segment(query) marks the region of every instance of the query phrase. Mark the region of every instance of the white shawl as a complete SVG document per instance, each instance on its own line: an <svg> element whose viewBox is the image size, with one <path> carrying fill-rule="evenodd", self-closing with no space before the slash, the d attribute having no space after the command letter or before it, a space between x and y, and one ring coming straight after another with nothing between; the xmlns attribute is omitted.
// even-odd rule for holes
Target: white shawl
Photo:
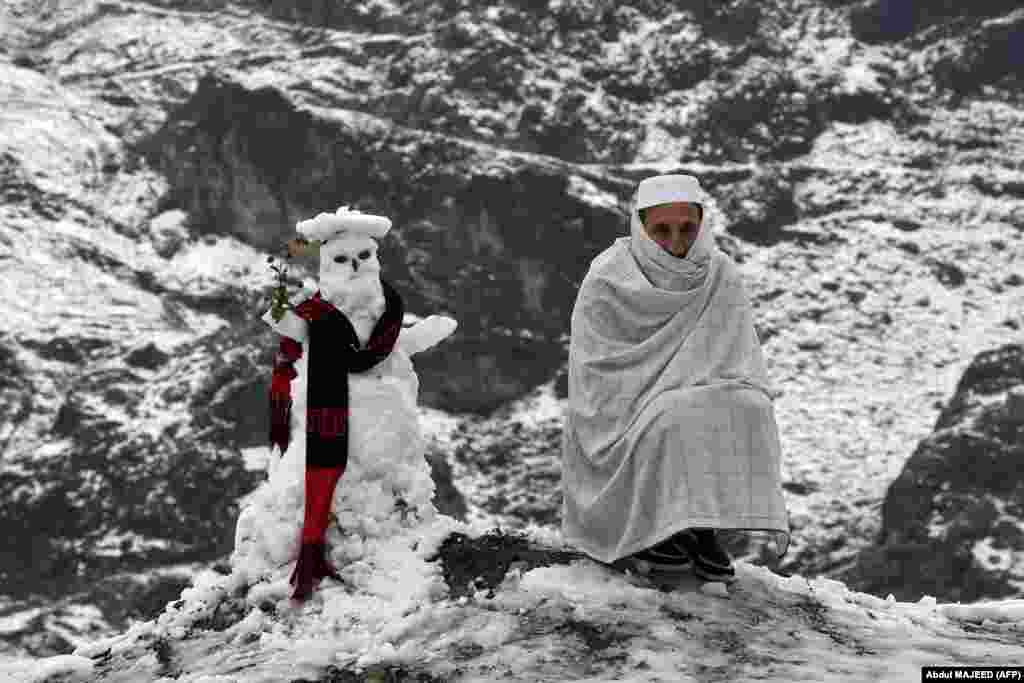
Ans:
<svg viewBox="0 0 1024 683"><path fill-rule="evenodd" d="M649 547L690 526L775 531L776 553L784 556L789 544L789 524L781 487L781 446L760 345L754 329L752 308L736 264L713 243L713 227L717 214L711 201L704 200L704 218L698 237L682 260L666 252L645 233L633 209L630 237L621 237L594 259L581 285L571 318L568 403L563 434L563 538L599 561L611 562Z"/></svg>

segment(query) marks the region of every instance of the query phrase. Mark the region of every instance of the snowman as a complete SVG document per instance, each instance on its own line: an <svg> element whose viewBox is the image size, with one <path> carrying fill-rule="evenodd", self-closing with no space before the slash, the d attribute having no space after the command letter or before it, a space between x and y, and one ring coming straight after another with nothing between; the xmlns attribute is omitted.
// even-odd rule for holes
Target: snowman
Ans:
<svg viewBox="0 0 1024 683"><path fill-rule="evenodd" d="M327 577L342 580L328 556L327 534L330 529L343 561L357 556L364 540L397 532L400 527L428 520L436 513L431 501L434 489L419 427L417 407L418 379L409 357L434 346L453 333L457 325L452 318L432 315L409 327L403 327L403 301L395 289L381 278L377 241L391 229L391 220L342 207L335 214L324 213L296 225L301 238L289 247L319 251L319 288L310 295L309 288L294 299L279 320L270 309L261 319L281 335L271 387L271 448L279 448L282 457L268 466L268 480L244 505L237 525L234 563L245 558L248 565L274 570L298 557L289 582L294 586L293 600L308 599L317 580ZM302 507L301 534L294 533Z"/></svg>

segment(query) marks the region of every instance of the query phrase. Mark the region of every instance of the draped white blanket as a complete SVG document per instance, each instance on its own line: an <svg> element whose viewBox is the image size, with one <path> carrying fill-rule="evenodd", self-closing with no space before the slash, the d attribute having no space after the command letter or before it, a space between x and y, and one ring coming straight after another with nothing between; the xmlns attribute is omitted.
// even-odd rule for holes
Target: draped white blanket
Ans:
<svg viewBox="0 0 1024 683"><path fill-rule="evenodd" d="M563 538L599 561L611 562L653 545L690 526L775 531L776 548L784 555L789 543L788 518L781 487L780 440L759 340L754 329L752 308L735 262L717 248L709 247L710 229L694 253L706 256L697 266L680 258L676 274L649 275L658 266L637 247L638 240L650 240L634 218L631 237L622 237L594 260L580 288L571 319L569 394L563 434Z"/></svg>

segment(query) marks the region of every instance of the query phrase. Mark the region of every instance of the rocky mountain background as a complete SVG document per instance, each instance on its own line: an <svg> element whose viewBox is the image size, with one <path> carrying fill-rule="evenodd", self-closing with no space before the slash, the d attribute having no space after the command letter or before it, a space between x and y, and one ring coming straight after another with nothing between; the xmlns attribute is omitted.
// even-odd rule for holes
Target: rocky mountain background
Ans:
<svg viewBox="0 0 1024 683"><path fill-rule="evenodd" d="M1 0L0 9L0 279L4 322L0 336L0 633L12 654L51 656L160 612L202 568L217 567L231 551L239 500L265 477L246 460L267 444L266 394L275 337L260 321L272 282L265 255L278 252L298 221L347 203L392 217L395 227L381 245L385 272L415 314L446 313L460 321L457 335L416 361L425 415L440 423L430 454L444 512L514 525L558 525L558 444L571 306L590 260L625 232L624 202L640 178L672 170L698 174L727 219L720 243L745 273L777 398L794 544L777 571L832 576L878 595L967 601L1024 594L1024 249L1024 10L1018 3L887 0L388 2Z"/></svg>

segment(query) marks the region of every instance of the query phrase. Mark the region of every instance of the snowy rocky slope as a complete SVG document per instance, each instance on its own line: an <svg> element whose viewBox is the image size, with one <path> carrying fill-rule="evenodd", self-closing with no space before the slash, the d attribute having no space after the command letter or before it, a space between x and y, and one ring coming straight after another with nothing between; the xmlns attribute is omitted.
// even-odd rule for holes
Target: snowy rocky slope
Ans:
<svg viewBox="0 0 1024 683"><path fill-rule="evenodd" d="M355 484L341 489L334 506L342 523L329 529L328 538L341 581L327 581L301 609L289 601L287 548L294 546L302 514L302 459L286 456L249 500L228 569L204 572L155 620L134 623L126 633L78 647L72 654L0 666L8 680L29 683L60 681L186 683L296 683L350 681L636 681L896 681L919 680L921 666L949 665L1018 666L1024 654L1024 600L968 605L939 604L932 596L910 604L849 591L843 584L825 579L782 578L766 568L740 564L736 584L700 584L692 576L654 582L601 565L559 546L557 537L537 530L516 537L492 532L436 514L429 500L433 487L427 463L388 461L385 467L361 468ZM400 505L386 493L391 478L404 480Z"/></svg>
<svg viewBox="0 0 1024 683"><path fill-rule="evenodd" d="M722 245L740 263L755 301L759 330L776 388L794 540L781 569L810 576L829 571L879 595L969 600L1018 594L1023 569L1020 429L1010 395L1024 380L1019 361L1024 285L1024 114L1020 77L1023 13L1016 2L971 3L778 0L729 2L349 2L130 2L1 0L0 8L0 307L0 524L0 634L15 653L52 656L155 615L203 568L231 553L238 501L263 478L245 464L266 446L266 387L274 338L258 320L271 280L264 261L301 219L348 202L393 217L396 227L381 247L385 271L417 314L449 313L461 323L456 337L417 361L425 416L438 426L432 456L438 480L449 463L462 494L448 486L444 510L514 524L557 524L557 436L569 311L588 260L625 231L620 205L640 177L667 169L698 173L729 218ZM986 475L957 481L956 471L987 457ZM907 558L933 553L932 566Z"/></svg>
<svg viewBox="0 0 1024 683"><path fill-rule="evenodd" d="M454 681L629 681L635 683L717 681L819 681L823 683L920 680L921 667L943 665L1017 667L1024 656L1020 624L1024 616L1024 600L949 606L927 598L911 604L848 591L842 584L824 579L782 578L764 568L740 565L738 586L727 591L722 584L666 590L558 552L505 541L506 562L515 565L505 576L492 566L475 586L458 585L460 598L444 592L443 563L432 566L424 561L432 553L459 562L451 546L421 545L416 551L388 546L393 563L371 584L330 588L300 614L278 609L289 589L284 578L247 589L236 575L205 573L158 620L136 623L124 634L57 657L0 668L12 682L41 683L45 681L191 683L319 683L399 681L434 683ZM493 551L487 537L456 536L476 554Z"/></svg>

